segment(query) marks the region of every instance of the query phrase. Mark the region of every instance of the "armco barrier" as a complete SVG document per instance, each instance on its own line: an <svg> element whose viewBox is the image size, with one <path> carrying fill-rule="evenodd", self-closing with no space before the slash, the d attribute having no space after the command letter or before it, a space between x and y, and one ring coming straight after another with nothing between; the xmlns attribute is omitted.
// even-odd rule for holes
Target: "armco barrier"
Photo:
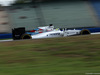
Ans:
<svg viewBox="0 0 100 75"><path fill-rule="evenodd" d="M12 38L12 34L10 33L6 34L0 34L0 39L7 39Z"/></svg>

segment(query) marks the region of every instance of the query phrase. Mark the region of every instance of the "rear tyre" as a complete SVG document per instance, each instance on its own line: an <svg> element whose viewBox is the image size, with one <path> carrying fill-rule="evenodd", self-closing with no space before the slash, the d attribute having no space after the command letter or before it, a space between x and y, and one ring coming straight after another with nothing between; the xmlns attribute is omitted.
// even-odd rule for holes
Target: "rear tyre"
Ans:
<svg viewBox="0 0 100 75"><path fill-rule="evenodd" d="M23 34L25 35L22 35L22 39L32 39L31 35L27 34Z"/></svg>

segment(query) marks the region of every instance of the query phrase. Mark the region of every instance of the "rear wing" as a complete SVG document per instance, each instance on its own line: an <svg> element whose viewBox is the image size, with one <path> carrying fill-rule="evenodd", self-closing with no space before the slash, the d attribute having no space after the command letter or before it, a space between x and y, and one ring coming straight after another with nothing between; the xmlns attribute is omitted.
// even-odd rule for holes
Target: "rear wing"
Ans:
<svg viewBox="0 0 100 75"><path fill-rule="evenodd" d="M22 35L25 34L25 27L18 27L20 28L16 28L12 29L12 36L13 40L17 40L21 39Z"/></svg>

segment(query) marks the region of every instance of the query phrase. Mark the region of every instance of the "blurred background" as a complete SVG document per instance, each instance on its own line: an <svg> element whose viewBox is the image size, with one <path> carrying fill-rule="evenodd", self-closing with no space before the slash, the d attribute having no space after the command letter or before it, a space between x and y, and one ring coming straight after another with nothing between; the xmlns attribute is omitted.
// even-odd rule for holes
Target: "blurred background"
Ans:
<svg viewBox="0 0 100 75"><path fill-rule="evenodd" d="M94 0L16 0L9 5L3 6L5 5L0 5L0 33L11 33L12 28L23 27L27 28L25 29L27 30L31 30L39 26L43 26L47 25L52 24L56 27L62 28L66 27L66 28L83 27L92 27L96 26L96 27L100 26L100 1Z"/></svg>

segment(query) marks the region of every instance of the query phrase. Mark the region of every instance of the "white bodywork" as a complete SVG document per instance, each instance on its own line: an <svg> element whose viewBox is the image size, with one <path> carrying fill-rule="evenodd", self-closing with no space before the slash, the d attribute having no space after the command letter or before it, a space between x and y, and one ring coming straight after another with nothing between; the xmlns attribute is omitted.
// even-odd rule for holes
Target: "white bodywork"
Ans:
<svg viewBox="0 0 100 75"><path fill-rule="evenodd" d="M45 38L46 38L59 37L63 36L63 31L57 30L58 31L54 30L52 31L46 32L34 35L31 35L32 39Z"/></svg>
<svg viewBox="0 0 100 75"><path fill-rule="evenodd" d="M34 35L31 35L32 39L47 38L60 37L70 36L75 35L76 35L80 34L81 30L74 30L76 29L70 30L62 30L62 31L59 29L52 29L54 30L50 31L38 34Z"/></svg>
<svg viewBox="0 0 100 75"><path fill-rule="evenodd" d="M50 31L54 30L54 26L44 26L42 27L38 27L38 28L43 30L44 32L49 31Z"/></svg>
<svg viewBox="0 0 100 75"><path fill-rule="evenodd" d="M78 35L80 34L81 30L77 30L73 29L74 30L65 30L64 32L64 36L67 36Z"/></svg>

